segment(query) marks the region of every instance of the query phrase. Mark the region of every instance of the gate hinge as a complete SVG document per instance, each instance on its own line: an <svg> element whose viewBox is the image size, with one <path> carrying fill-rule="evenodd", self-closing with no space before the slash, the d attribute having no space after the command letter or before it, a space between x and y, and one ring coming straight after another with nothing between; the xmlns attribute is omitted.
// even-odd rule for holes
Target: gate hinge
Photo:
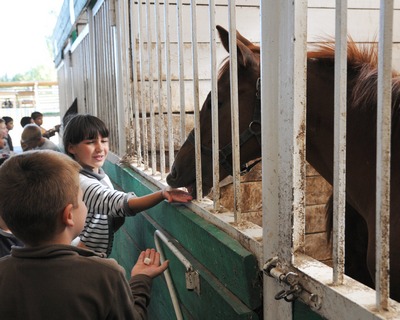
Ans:
<svg viewBox="0 0 400 320"><path fill-rule="evenodd" d="M321 306L321 298L316 294L312 293L305 289L299 282L299 276L297 273L289 271L284 271L281 263L278 257L273 257L266 262L263 267L263 272L267 275L290 287L286 290L281 290L275 295L275 299L278 300L283 299L288 302L292 302L299 298L314 309L318 310Z"/></svg>

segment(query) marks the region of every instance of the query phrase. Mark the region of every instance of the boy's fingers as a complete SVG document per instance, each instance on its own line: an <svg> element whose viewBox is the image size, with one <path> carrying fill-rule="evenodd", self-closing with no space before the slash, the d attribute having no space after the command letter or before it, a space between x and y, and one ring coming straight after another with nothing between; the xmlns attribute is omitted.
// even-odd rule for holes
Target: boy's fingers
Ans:
<svg viewBox="0 0 400 320"><path fill-rule="evenodd" d="M168 268L169 262L169 260L164 261L160 266L159 266L162 271L164 271Z"/></svg>

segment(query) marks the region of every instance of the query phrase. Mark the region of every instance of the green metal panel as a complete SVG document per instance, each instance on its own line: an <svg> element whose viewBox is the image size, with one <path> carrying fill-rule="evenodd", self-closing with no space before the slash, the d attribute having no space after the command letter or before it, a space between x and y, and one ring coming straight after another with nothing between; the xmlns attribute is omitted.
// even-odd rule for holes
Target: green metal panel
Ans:
<svg viewBox="0 0 400 320"><path fill-rule="evenodd" d="M261 307L262 303L261 281L256 258L236 241L213 225L198 216L189 210L183 205L172 205L164 201L158 205L142 214L127 219L124 225L116 235L112 256L129 271L137 256L139 251L147 247L154 247L154 231L158 229L176 239L181 244L186 256L199 272L201 281L201 294L186 290L184 266L165 248L166 257L170 260L170 270L179 298L189 314L196 319L255 319L259 318L253 310ZM114 182L125 191L134 191L139 196L153 192L156 188L131 170L107 163L104 168ZM169 295L167 291L163 295L164 299Z"/></svg>
<svg viewBox="0 0 400 320"><path fill-rule="evenodd" d="M304 304L300 302L296 301L293 306L293 319L296 320L323 320L324 318L319 315L311 310L309 307Z"/></svg>
<svg viewBox="0 0 400 320"><path fill-rule="evenodd" d="M262 280L255 257L234 239L181 204L170 204L164 201L151 209L134 217L127 218L122 228L116 233L112 256L126 269L127 277L141 250L150 247L155 247L153 232L157 229L178 241L179 249L199 273L200 277L200 294L186 289L185 276L185 268L167 247L163 246L163 250L166 257L170 262L169 269L185 319L262 319ZM120 188L126 191L133 191L139 196L155 191L156 187L132 170L107 162L103 167L113 182ZM149 308L149 319L175 319L173 307L164 277L158 277L153 283L152 298ZM304 319L317 320L321 319L306 306L296 302L294 306L294 319Z"/></svg>

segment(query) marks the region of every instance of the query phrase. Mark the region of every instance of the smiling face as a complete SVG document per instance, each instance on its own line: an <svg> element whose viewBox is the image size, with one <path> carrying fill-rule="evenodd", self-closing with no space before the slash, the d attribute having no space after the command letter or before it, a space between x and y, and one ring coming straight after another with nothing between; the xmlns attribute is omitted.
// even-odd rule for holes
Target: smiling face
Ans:
<svg viewBox="0 0 400 320"><path fill-rule="evenodd" d="M74 158L82 167L87 168L92 170L96 173L98 173L100 168L102 167L107 156L109 149L109 142L108 138L103 138L99 133L97 138L91 139L86 139L77 144L70 144L68 147L68 152L73 155Z"/></svg>

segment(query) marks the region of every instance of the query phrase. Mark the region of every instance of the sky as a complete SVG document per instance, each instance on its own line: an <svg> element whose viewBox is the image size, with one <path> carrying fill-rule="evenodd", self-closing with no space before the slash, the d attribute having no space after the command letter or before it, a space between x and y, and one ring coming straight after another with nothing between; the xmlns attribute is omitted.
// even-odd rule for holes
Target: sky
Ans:
<svg viewBox="0 0 400 320"><path fill-rule="evenodd" d="M7 74L8 78L12 78L15 74L24 73L39 65L47 65L54 66L52 52L48 48L46 41L46 37L51 37L55 26L60 9L64 0L0 0L0 10L1 14L0 23L0 76Z"/></svg>

